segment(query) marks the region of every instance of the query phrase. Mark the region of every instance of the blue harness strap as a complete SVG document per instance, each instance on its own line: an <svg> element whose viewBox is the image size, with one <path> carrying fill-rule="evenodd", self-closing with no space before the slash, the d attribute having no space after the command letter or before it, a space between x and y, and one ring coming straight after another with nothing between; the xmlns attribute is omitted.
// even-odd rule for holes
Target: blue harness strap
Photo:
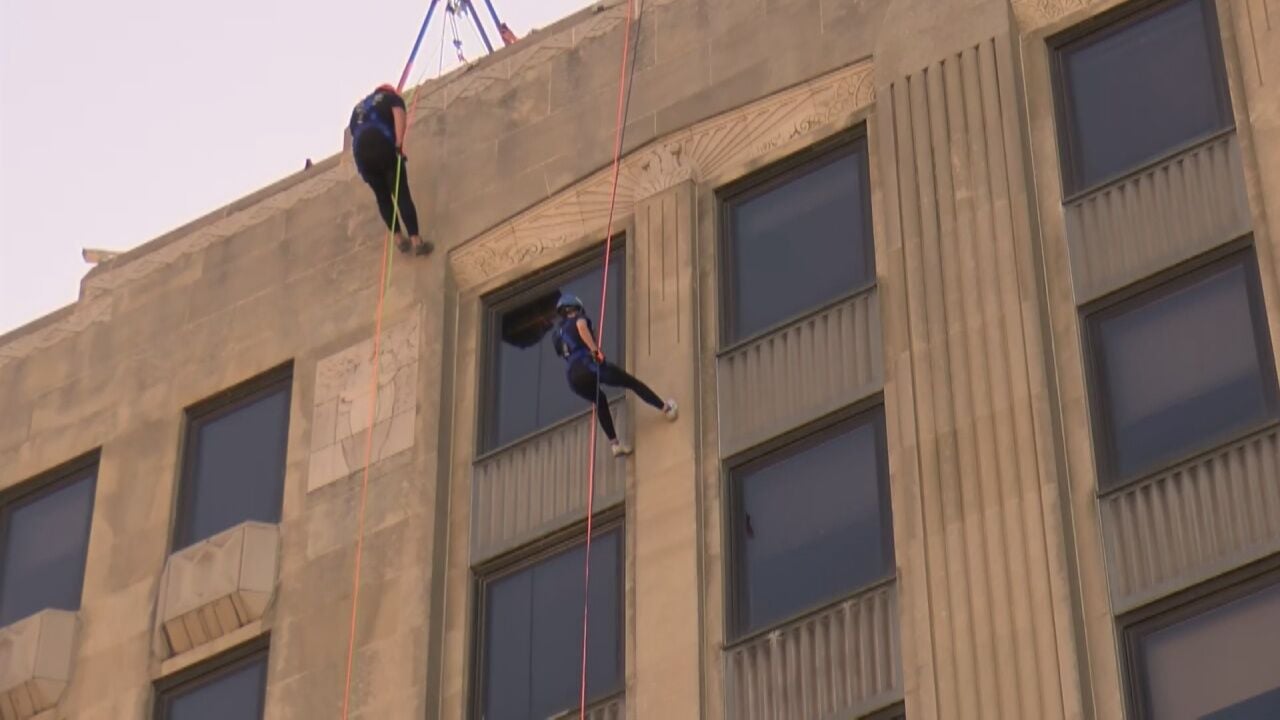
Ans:
<svg viewBox="0 0 1280 720"><path fill-rule="evenodd" d="M356 109L354 123L351 129L352 133L353 143L370 129L378 129L394 146L395 142L394 131L375 110L375 102L380 93L373 93L360 102Z"/></svg>
<svg viewBox="0 0 1280 720"><path fill-rule="evenodd" d="M576 362L585 361L594 364L594 359L589 348L581 337L576 326L576 319L565 319L560 321L556 330L555 345L558 352L566 361L570 367ZM593 332L591 321L587 319L588 329Z"/></svg>

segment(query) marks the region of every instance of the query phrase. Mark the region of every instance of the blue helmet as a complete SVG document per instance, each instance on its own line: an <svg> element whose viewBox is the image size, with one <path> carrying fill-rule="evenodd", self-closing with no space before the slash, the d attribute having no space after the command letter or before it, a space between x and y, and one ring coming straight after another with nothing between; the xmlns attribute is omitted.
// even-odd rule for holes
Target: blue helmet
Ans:
<svg viewBox="0 0 1280 720"><path fill-rule="evenodd" d="M556 310L560 314L564 314L571 309L576 309L579 313L584 312L584 307L582 302L577 296L570 294L562 294L557 304Z"/></svg>

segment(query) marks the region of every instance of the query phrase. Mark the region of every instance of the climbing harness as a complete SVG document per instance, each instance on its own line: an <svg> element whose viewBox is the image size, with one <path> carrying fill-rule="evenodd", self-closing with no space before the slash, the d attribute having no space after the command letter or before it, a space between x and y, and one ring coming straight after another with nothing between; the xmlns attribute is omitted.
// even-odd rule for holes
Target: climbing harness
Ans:
<svg viewBox="0 0 1280 720"><path fill-rule="evenodd" d="M375 129L382 133L395 146L395 136L393 128L389 126L380 114L376 110L376 104L383 91L379 90L368 96L358 104L354 116L353 125L351 129L353 146L359 138L371 130Z"/></svg>
<svg viewBox="0 0 1280 720"><path fill-rule="evenodd" d="M560 320L556 328L555 344L560 354L571 367L574 362L586 361L595 366L595 360L590 349L582 338L576 326L577 319L564 318ZM590 318L585 318L589 332L594 332ZM598 373L598 368L593 367L592 369Z"/></svg>

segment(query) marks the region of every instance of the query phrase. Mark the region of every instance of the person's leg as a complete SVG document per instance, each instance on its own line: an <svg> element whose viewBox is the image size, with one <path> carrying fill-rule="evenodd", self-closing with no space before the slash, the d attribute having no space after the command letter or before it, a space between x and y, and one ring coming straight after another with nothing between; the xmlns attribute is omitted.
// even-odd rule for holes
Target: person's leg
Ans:
<svg viewBox="0 0 1280 720"><path fill-rule="evenodd" d="M572 390L585 400L596 405L600 425L610 442L616 444L618 440L606 395L597 384L595 371L586 362L576 362L569 368L569 383Z"/></svg>
<svg viewBox="0 0 1280 720"><path fill-rule="evenodd" d="M417 214L411 195L407 179L407 165L397 159L390 171L388 186L393 188L398 186L397 199L400 219L408 235L412 238L418 238L420 234Z"/></svg>
<svg viewBox="0 0 1280 720"><path fill-rule="evenodd" d="M667 403L658 396L654 391L641 381L613 363L607 361L602 364L600 380L603 384L629 389L639 396L643 401L655 408L662 410L666 409Z"/></svg>
<svg viewBox="0 0 1280 720"><path fill-rule="evenodd" d="M358 172L374 193L380 215L388 229L394 231L394 211L393 186L387 180L386 170L388 155L384 146L391 147L386 141L378 142L379 138L366 135L360 139L355 148L356 163Z"/></svg>

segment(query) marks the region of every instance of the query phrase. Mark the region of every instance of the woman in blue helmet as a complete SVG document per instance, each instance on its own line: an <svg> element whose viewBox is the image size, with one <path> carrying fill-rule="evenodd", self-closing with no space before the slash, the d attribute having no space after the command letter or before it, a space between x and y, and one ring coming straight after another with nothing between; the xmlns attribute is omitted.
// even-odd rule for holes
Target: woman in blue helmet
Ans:
<svg viewBox="0 0 1280 720"><path fill-rule="evenodd" d="M602 429L609 440L612 452L615 457L631 453L631 449L619 441L605 394L600 388L600 384L629 389L654 408L661 410L670 422L677 418L678 409L674 400L663 400L645 384L616 365L606 360L597 343L591 321L586 315L581 300L572 295L563 295L557 305L559 321L552 337L556 350L567 362L567 379L572 390L584 399L595 404Z"/></svg>

